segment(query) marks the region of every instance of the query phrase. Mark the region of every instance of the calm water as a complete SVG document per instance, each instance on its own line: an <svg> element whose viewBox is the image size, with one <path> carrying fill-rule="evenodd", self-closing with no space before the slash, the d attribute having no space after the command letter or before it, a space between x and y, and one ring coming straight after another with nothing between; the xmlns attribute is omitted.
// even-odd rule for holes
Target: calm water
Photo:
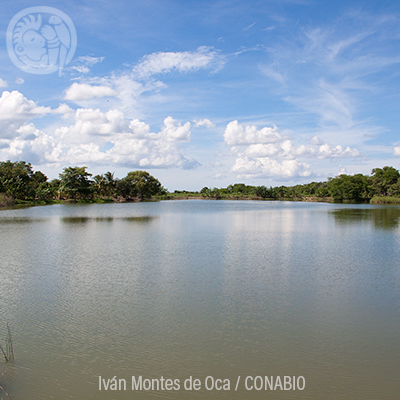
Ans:
<svg viewBox="0 0 400 400"><path fill-rule="evenodd" d="M0 337L3 344L7 320L13 333L15 363L6 368L0 383L16 400L61 399L304 399L392 400L399 397L400 389L400 208L363 205L345 205L284 202L174 201L153 203L96 205L61 205L0 211ZM306 385L303 391L249 391L244 387L246 376L279 377L304 376ZM139 392L130 390L132 377L179 379L181 390ZM207 376L231 380L230 390L184 391L183 382L191 376L199 379L203 387ZM107 380L115 376L127 382L127 391L99 390L99 376ZM235 393L238 375L242 379Z"/></svg>

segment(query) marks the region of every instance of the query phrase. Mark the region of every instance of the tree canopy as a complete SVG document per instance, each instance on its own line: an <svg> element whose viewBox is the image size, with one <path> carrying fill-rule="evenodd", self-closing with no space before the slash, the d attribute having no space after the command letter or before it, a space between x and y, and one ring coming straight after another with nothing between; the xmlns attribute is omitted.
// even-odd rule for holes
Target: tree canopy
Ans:
<svg viewBox="0 0 400 400"><path fill-rule="evenodd" d="M62 195L66 194L68 198L72 198L76 201L78 197L79 198L88 198L92 194L92 190L91 185L94 183L88 178L92 176L92 174L86 172L86 167L68 167L63 169L63 173L59 173L60 179L59 193Z"/></svg>
<svg viewBox="0 0 400 400"><path fill-rule="evenodd" d="M87 167L70 166L63 169L63 172L59 174L59 179L54 179L49 183L47 176L40 171L34 172L30 163L23 161L16 162L6 161L0 163L0 192L16 200L30 201L37 200L71 199L75 201L82 200L88 200L96 198L115 198L119 196L129 200L136 199L143 200L166 192L159 181L146 171L131 171L123 179L116 179L113 172L108 172L94 176L87 171Z"/></svg>
<svg viewBox="0 0 400 400"><path fill-rule="evenodd" d="M23 161L14 162L6 161L0 163L0 193L13 199L25 201L40 200L50 201L55 199L74 200L112 199L139 200L149 199L153 196L168 194L160 182L148 172L140 170L128 172L124 178L120 179L114 177L114 173L108 172L94 176L87 171L87 167L66 167L59 175L59 179L54 179L49 182L47 176L40 171L34 172L30 163ZM322 182L313 182L301 185L269 187L264 185L258 186L247 185L243 183L236 183L223 188L215 188L203 187L200 192L193 193L203 197L216 199L252 197L264 199L287 200L305 200L315 198L332 199L336 201L368 201L374 197L400 197L400 172L393 167L387 166L381 168L374 168L370 176L361 174L352 175L342 174ZM187 191L175 191L175 195L181 193L186 195L192 193Z"/></svg>
<svg viewBox="0 0 400 400"><path fill-rule="evenodd" d="M117 187L117 194L127 199L138 197L143 200L145 198L150 198L154 195L161 194L165 191L164 190L160 182L146 171L134 171L128 173L126 177L117 182L116 189Z"/></svg>

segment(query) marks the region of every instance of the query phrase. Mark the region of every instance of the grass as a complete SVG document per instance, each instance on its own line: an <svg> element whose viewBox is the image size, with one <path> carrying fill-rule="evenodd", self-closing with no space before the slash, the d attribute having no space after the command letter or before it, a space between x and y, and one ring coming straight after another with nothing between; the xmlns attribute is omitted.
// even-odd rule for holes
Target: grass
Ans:
<svg viewBox="0 0 400 400"><path fill-rule="evenodd" d="M12 339L11 332L8 323L7 324L7 334L4 348L0 343L0 350L2 351L5 361L8 362L14 360L14 355Z"/></svg>
<svg viewBox="0 0 400 400"><path fill-rule="evenodd" d="M370 201L371 204L400 204L400 198L398 197L384 196L386 197L380 196L374 196Z"/></svg>
<svg viewBox="0 0 400 400"><path fill-rule="evenodd" d="M0 344L0 348L5 360L7 366L7 363L14 360L14 353L12 339L11 332L8 323L7 324L7 334L4 347ZM1 400L6 399L11 399L11 398L4 388L0 384L0 391L5 397L1 396ZM3 377L6 366L5 366L0 376L0 382Z"/></svg>
<svg viewBox="0 0 400 400"><path fill-rule="evenodd" d="M7 207L13 205L13 199L9 196L8 196L4 193L0 193L0 207Z"/></svg>

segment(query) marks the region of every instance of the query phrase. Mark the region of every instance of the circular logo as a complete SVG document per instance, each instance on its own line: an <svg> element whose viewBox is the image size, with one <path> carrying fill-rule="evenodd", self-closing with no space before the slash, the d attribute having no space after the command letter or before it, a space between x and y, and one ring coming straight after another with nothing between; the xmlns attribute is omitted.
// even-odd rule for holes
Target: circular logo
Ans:
<svg viewBox="0 0 400 400"><path fill-rule="evenodd" d="M13 63L20 69L26 72L36 74L48 74L58 71L60 77L64 68L71 60L75 52L77 43L77 37L75 27L72 21L66 14L55 8L43 6L25 8L13 17L10 22L7 31L6 37L8 53Z"/></svg>

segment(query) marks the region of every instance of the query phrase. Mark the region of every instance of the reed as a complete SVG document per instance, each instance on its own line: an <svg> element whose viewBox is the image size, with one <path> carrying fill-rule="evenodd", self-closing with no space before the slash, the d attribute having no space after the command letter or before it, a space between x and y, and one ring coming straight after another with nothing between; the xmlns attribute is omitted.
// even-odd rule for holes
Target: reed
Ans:
<svg viewBox="0 0 400 400"><path fill-rule="evenodd" d="M14 360L14 354L12 338L11 332L9 326L8 322L7 324L7 334L4 347L0 344L0 348L3 354L5 361L8 362Z"/></svg>
<svg viewBox="0 0 400 400"><path fill-rule="evenodd" d="M386 196L374 196L370 201L371 204L400 204L400 197Z"/></svg>
<svg viewBox="0 0 400 400"><path fill-rule="evenodd" d="M1 374L0 375L0 399L3 400L11 400L11 398L2 385L1 385L6 368L8 362L14 360L14 353L12 339L11 331L8 324L7 322L7 333L4 348L0 342L0 348L6 362L6 363Z"/></svg>

